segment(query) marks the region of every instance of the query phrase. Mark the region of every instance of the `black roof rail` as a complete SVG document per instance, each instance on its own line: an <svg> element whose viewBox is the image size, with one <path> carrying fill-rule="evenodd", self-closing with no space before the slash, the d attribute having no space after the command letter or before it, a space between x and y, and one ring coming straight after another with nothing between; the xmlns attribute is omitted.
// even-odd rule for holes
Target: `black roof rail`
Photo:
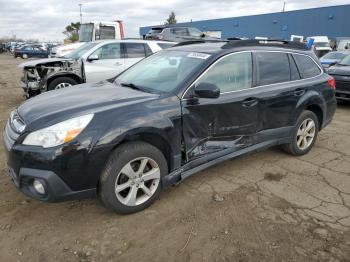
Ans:
<svg viewBox="0 0 350 262"><path fill-rule="evenodd" d="M304 43L299 42L295 41L290 41L274 39L263 40L255 39L253 40L232 40L227 42L222 48L224 49L228 49L236 47L245 46L263 46L278 47L295 49L304 50L309 50L306 44Z"/></svg>
<svg viewBox="0 0 350 262"><path fill-rule="evenodd" d="M219 39L216 40L214 39L210 40L192 40L180 42L173 47L182 46L195 44L206 43L212 43L223 42L227 42L227 41Z"/></svg>

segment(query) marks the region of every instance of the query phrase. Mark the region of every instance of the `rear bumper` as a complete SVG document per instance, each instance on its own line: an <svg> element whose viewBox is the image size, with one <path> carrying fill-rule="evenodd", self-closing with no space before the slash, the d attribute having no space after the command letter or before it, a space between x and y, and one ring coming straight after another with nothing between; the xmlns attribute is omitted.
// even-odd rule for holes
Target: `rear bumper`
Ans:
<svg viewBox="0 0 350 262"><path fill-rule="evenodd" d="M337 89L336 94L336 99L340 101L350 101L350 91L338 91Z"/></svg>

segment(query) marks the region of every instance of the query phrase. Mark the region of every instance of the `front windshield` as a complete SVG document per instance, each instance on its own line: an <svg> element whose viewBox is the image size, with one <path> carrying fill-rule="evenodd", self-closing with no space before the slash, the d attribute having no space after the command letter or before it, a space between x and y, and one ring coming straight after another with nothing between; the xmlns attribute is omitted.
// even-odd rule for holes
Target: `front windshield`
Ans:
<svg viewBox="0 0 350 262"><path fill-rule="evenodd" d="M82 24L79 31L79 41L82 42L89 42L93 40L92 38L93 34L93 24L89 23L91 24Z"/></svg>
<svg viewBox="0 0 350 262"><path fill-rule="evenodd" d="M98 44L99 43L93 42L89 42L91 43L86 43L81 46L63 57L66 58L76 60L80 59L82 55L83 55L92 48Z"/></svg>
<svg viewBox="0 0 350 262"><path fill-rule="evenodd" d="M331 52L327 54L322 57L321 60L328 59L334 59L338 60L343 59L346 55L346 54L338 52Z"/></svg>
<svg viewBox="0 0 350 262"><path fill-rule="evenodd" d="M341 65L350 66L350 55L347 56L341 60L339 64Z"/></svg>
<svg viewBox="0 0 350 262"><path fill-rule="evenodd" d="M132 67L116 78L116 84L140 87L140 89L148 90L151 92L159 93L172 91L201 64L209 57L209 54L167 50L158 52L143 60Z"/></svg>

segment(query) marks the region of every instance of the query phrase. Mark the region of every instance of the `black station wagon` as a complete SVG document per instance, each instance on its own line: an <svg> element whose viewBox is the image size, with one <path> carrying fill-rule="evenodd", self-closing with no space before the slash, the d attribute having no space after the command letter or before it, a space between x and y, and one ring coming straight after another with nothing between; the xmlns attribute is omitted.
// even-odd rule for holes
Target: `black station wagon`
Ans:
<svg viewBox="0 0 350 262"><path fill-rule="evenodd" d="M336 109L335 80L324 72L314 53L301 44L283 41L236 40L210 43L192 42L179 44L175 47L161 51L141 61L111 80L92 84L86 84L46 93L25 102L12 113L3 133L10 175L17 187L25 194L36 199L53 202L99 195L105 205L120 213L130 213L139 211L147 207L158 198L162 189L178 183L189 176L214 164L246 153L280 145L291 154L298 156L308 153L315 143L318 132L330 123Z"/></svg>

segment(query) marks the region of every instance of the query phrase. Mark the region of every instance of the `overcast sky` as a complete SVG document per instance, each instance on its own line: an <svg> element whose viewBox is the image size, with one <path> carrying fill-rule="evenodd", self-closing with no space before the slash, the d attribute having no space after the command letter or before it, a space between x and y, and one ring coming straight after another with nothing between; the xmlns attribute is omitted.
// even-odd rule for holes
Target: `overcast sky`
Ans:
<svg viewBox="0 0 350 262"><path fill-rule="evenodd" d="M141 1L133 0L108 0L104 1L90 0L0 0L0 37L9 36L13 34L20 38L35 38L41 41L58 40L62 40L64 36L62 32L67 24L71 22L80 20L78 4L82 2L83 22L105 20L109 21L116 20L123 20L125 25L126 37L137 37L140 26L163 24L171 11L175 11L178 22L193 21L197 20L230 17L275 12L281 11L283 6L283 0L216 0L212 1L206 0L145 0ZM333 5L350 4L350 0L287 0L286 10L292 10Z"/></svg>

